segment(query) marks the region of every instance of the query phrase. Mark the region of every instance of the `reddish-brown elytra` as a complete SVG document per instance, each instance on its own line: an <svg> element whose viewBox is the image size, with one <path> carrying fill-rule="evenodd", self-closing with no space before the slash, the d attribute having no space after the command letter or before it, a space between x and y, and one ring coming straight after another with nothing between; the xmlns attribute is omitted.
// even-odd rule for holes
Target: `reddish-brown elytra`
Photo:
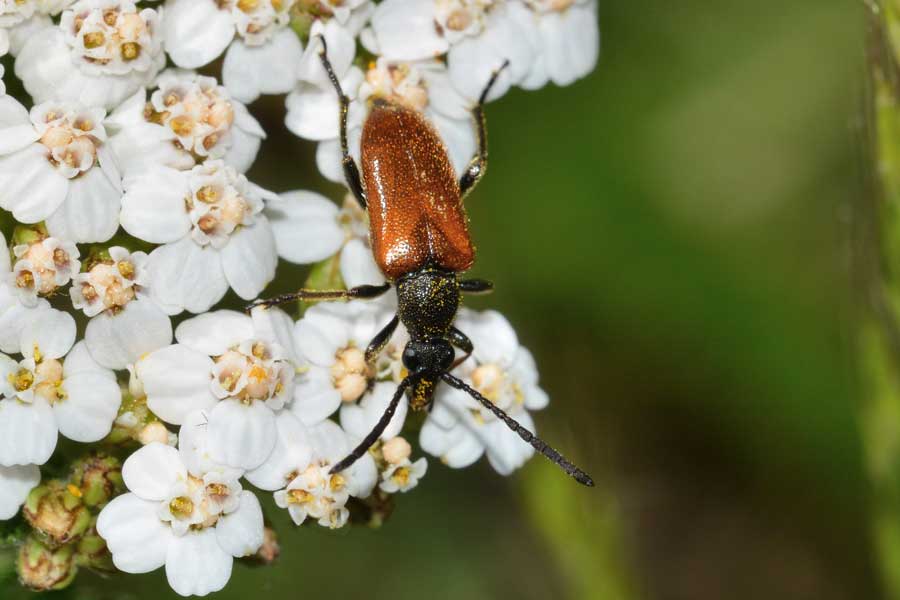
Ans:
<svg viewBox="0 0 900 600"><path fill-rule="evenodd" d="M411 409L429 409L438 380L469 394L529 444L584 485L594 486L592 478L474 389L449 372L473 352L473 344L465 334L453 326L462 293L482 293L492 291L492 283L477 279L460 280L457 275L471 267L475 259L462 200L486 171L487 159L486 129L483 107L490 90L506 63L493 73L473 110L479 149L458 181L441 137L421 114L398 99L381 97L371 100L361 139L362 178L347 145L348 101L329 62L324 38L318 37L322 44L321 61L339 97L342 162L347 184L361 206L369 212L370 240L375 260L388 282L382 285L364 285L345 290L304 290L257 302L250 306L270 306L298 299L306 301L374 298L396 287L398 311L366 348L366 360L373 363L386 345L401 321L410 335L401 359L409 374L399 385L387 409L369 434L349 455L331 468L331 473L342 471L359 459L379 438L391 420L403 395L409 391ZM454 346L464 353L457 360Z"/></svg>

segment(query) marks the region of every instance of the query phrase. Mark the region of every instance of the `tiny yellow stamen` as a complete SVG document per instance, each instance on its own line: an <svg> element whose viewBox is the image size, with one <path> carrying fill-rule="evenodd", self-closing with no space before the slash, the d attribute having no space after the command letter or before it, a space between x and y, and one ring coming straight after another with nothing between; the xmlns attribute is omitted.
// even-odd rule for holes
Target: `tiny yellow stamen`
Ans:
<svg viewBox="0 0 900 600"><path fill-rule="evenodd" d="M84 35L83 41L85 49L93 49L101 46L105 44L105 35L101 32L92 32Z"/></svg>
<svg viewBox="0 0 900 600"><path fill-rule="evenodd" d="M170 512L178 518L186 518L192 514L194 507L192 500L186 496L181 496L170 501L169 506Z"/></svg>
<svg viewBox="0 0 900 600"><path fill-rule="evenodd" d="M79 487L71 483L66 486L68 492L73 496L77 498L82 498L83 494Z"/></svg>

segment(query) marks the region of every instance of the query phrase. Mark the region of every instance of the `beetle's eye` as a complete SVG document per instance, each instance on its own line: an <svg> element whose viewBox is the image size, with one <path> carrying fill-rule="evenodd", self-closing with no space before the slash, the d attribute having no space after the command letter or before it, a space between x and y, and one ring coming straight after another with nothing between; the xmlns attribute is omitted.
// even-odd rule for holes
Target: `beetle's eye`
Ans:
<svg viewBox="0 0 900 600"><path fill-rule="evenodd" d="M402 361L404 365L409 371L414 372L418 371L421 366L421 362L419 354L415 349L408 345L404 350L402 357Z"/></svg>

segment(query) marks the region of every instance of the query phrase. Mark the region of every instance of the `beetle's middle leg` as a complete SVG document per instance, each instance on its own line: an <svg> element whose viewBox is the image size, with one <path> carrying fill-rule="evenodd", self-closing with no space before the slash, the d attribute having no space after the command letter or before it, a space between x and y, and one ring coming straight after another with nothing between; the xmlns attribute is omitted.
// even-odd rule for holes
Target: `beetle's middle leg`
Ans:
<svg viewBox="0 0 900 600"><path fill-rule="evenodd" d="M340 83L327 56L327 44L323 35L318 36L322 46L319 54L323 67L338 95L340 106L339 120L340 128L340 141L342 156L342 165L346 182L357 201L365 211L367 205L367 199L362 185L358 166L349 152L347 129L347 124L349 109L349 98L344 94Z"/></svg>
<svg viewBox="0 0 900 600"><path fill-rule="evenodd" d="M474 350L473 341L461 331L455 327L451 327L449 334L449 340L452 345L464 352L463 356L454 360L449 370L452 370L467 360L471 355Z"/></svg>
<svg viewBox="0 0 900 600"><path fill-rule="evenodd" d="M460 179L459 185L461 197L464 197L474 188L485 173L487 169L488 150L487 143L487 127L484 106L488 95L500 74L510 64L507 59L500 68L494 71L479 98L478 102L472 110L472 115L476 128L478 149L476 155L469 163Z"/></svg>
<svg viewBox="0 0 900 600"><path fill-rule="evenodd" d="M381 285L363 285L354 287L347 290L326 290L302 289L293 293L284 294L267 299L256 300L245 307L247 312L259 306L270 307L297 300L306 302L363 299L372 299L382 295L391 288L391 283L385 283Z"/></svg>
<svg viewBox="0 0 900 600"><path fill-rule="evenodd" d="M393 335L399 323L399 317L396 314L379 332L371 341L367 347L365 353L365 359L367 364L372 364L385 348Z"/></svg>

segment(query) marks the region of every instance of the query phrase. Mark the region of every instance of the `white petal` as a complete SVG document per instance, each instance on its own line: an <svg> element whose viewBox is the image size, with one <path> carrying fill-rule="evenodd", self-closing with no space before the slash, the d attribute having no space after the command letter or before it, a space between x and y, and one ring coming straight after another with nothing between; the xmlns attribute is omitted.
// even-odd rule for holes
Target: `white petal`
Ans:
<svg viewBox="0 0 900 600"><path fill-rule="evenodd" d="M178 451L170 446L157 442L152 442L136 451L127 458L122 468L122 474L125 484L131 492L146 500L160 501L165 499L171 488L179 481L185 480L187 476L187 471L180 458Z"/></svg>
<svg viewBox="0 0 900 600"><path fill-rule="evenodd" d="M165 7L166 12L163 21L166 50L175 64L183 68L194 69L207 64L223 53L234 37L235 31L233 19L228 9L219 9L214 0L170 0Z"/></svg>
<svg viewBox="0 0 900 600"><path fill-rule="evenodd" d="M67 199L47 220L47 227L52 236L71 240L79 243L108 241L118 229L121 193L103 171L95 167L70 182Z"/></svg>
<svg viewBox="0 0 900 600"><path fill-rule="evenodd" d="M219 252L209 246L200 248L188 235L177 242L159 247L151 253L147 265L151 281L151 295L167 313L176 314L182 310L199 313L207 310L224 296L228 288L228 282L222 269L222 263Z"/></svg>
<svg viewBox="0 0 900 600"><path fill-rule="evenodd" d="M219 519L215 529L219 546L226 552L237 558L251 555L258 551L264 540L264 526L262 509L257 498L252 492L245 490L241 492L240 504L237 510Z"/></svg>
<svg viewBox="0 0 900 600"><path fill-rule="evenodd" d="M56 446L58 433L56 422L50 404L37 396L31 404L22 403L14 399L0 400L0 465L5 466L32 464L43 465L51 456Z"/></svg>
<svg viewBox="0 0 900 600"><path fill-rule="evenodd" d="M253 338L254 334L253 323L249 316L232 310L220 310L214 312L201 314L183 322L177 327L175 335L178 342L209 356L217 356L223 354L227 349L237 345L241 342Z"/></svg>
<svg viewBox="0 0 900 600"><path fill-rule="evenodd" d="M378 382L371 393L367 393L358 404L345 404L340 410L340 423L349 436L359 442L372 430L386 410L396 390L396 386L392 383ZM402 429L408 412L408 400L403 396L394 416L381 436L381 440L387 440L397 436Z"/></svg>
<svg viewBox="0 0 900 600"><path fill-rule="evenodd" d="M254 337L272 341L280 345L291 362L298 363L294 345L293 332L294 322L289 315L282 310L277 308L255 307L251 313Z"/></svg>
<svg viewBox="0 0 900 600"><path fill-rule="evenodd" d="M348 241L341 252L340 261L341 274L347 287L353 287L366 284L373 285L380 285L385 282L385 278L375 262L370 248L361 239L355 238Z"/></svg>
<svg viewBox="0 0 900 600"><path fill-rule="evenodd" d="M458 176L462 174L476 153L477 143L473 124L471 118L457 119L449 118L439 114L432 114L432 121L436 128L447 149L452 164Z"/></svg>
<svg viewBox="0 0 900 600"><path fill-rule="evenodd" d="M398 60L419 60L432 58L446 52L449 46L445 38L435 30L435 3L418 0L386 0L378 5L372 18L372 28L382 55L388 58Z"/></svg>
<svg viewBox="0 0 900 600"><path fill-rule="evenodd" d="M514 432L505 426L502 422L494 421L486 426L484 437L486 441L486 454L491 465L500 475L508 475L523 465L534 453L534 449L524 441ZM516 419L520 424L531 432L535 432L534 422L526 411L516 415Z"/></svg>
<svg viewBox="0 0 900 600"><path fill-rule="evenodd" d="M113 562L119 570L129 573L147 573L164 565L168 547L174 538L170 527L163 523L157 516L157 503L145 500L132 493L127 493L113 499L101 512L97 521L97 531L106 541L108 547L113 556Z"/></svg>
<svg viewBox="0 0 900 600"><path fill-rule="evenodd" d="M26 307L22 305L13 286L0 281L0 350L9 353L20 353L20 340L22 331L31 320L39 317L46 310L50 309L49 303L44 299L39 299L37 307Z"/></svg>
<svg viewBox="0 0 900 600"><path fill-rule="evenodd" d="M18 151L38 140L40 135L31 123L27 109L11 96L0 95L0 155L7 155Z"/></svg>
<svg viewBox="0 0 900 600"><path fill-rule="evenodd" d="M209 357L185 346L176 344L156 351L136 363L137 372L148 398L148 406L160 419L173 424L180 424L189 413L195 410L207 410L217 402L210 390L210 381L213 363Z"/></svg>
<svg viewBox="0 0 900 600"><path fill-rule="evenodd" d="M208 528L200 531L191 531L183 536L174 538L169 545L165 562L167 579L172 589L182 596L196 595L201 596L221 590L227 583L231 575L233 558L219 546L214 529Z"/></svg>
<svg viewBox="0 0 900 600"><path fill-rule="evenodd" d="M140 297L128 303L122 311L114 315L104 312L91 319L85 331L85 341L92 355L97 362L110 369L122 369L138 360L141 356L170 344L172 340L172 326L169 318L150 298Z"/></svg>
<svg viewBox="0 0 900 600"><path fill-rule="evenodd" d="M6 520L15 516L29 493L41 480L40 469L34 465L25 465L21 466L5 467L0 466L0 520Z"/></svg>
<svg viewBox="0 0 900 600"><path fill-rule="evenodd" d="M459 320L457 326L470 337L475 347L473 354L478 363L497 363L507 368L512 366L519 349L518 339L510 323L498 312L493 309L481 312L465 311L463 319Z"/></svg>
<svg viewBox="0 0 900 600"><path fill-rule="evenodd" d="M83 372L64 379L63 386L67 397L53 405L53 410L61 434L72 440L80 442L92 442L100 440L108 434L115 419L121 402L121 390L117 382L106 375L95 372Z"/></svg>
<svg viewBox="0 0 900 600"><path fill-rule="evenodd" d="M332 202L323 196L314 192L299 190L279 195L279 200L267 204L266 211L274 233L277 251L279 256L293 263L306 264L317 262L333 256L340 248L344 240L345 234L337 221L338 207Z"/></svg>
<svg viewBox="0 0 900 600"><path fill-rule="evenodd" d="M186 416L178 434L178 448L182 461L190 473L196 477L201 477L206 473L214 470L218 470L223 466L215 462L209 454L208 433L208 413L204 411L194 411Z"/></svg>
<svg viewBox="0 0 900 600"><path fill-rule="evenodd" d="M47 159L47 150L43 145L33 144L20 151L0 158L0 206L12 212L17 221L28 223L34 223L47 218L60 206L67 196L70 183Z"/></svg>
<svg viewBox="0 0 900 600"><path fill-rule="evenodd" d="M351 476L349 484L349 493L356 497L364 498L369 496L374 488L378 481L378 472L377 467L371 455L367 453L354 463L350 469Z"/></svg>
<svg viewBox="0 0 900 600"><path fill-rule="evenodd" d="M231 130L232 144L223 159L225 163L232 166L239 172L243 173L250 169L256 157L265 134L259 135L249 132L238 125L237 115L242 113L252 120L261 131L258 123L246 111L242 104L235 102L232 103L236 116L235 123Z"/></svg>
<svg viewBox="0 0 900 600"><path fill-rule="evenodd" d="M305 425L311 426L316 425L329 417L340 407L342 402L340 393L334 387L330 374L326 369L318 368L313 368L304 375L300 377L296 384L294 400L290 407L291 412L297 416Z"/></svg>
<svg viewBox="0 0 900 600"><path fill-rule="evenodd" d="M64 365L64 378L68 378L78 374L84 373L99 374L113 381L116 381L115 373L97 363L91 355L84 341L79 341L65 357Z"/></svg>
<svg viewBox="0 0 900 600"><path fill-rule="evenodd" d="M555 13L543 16L540 20L540 28L544 44L546 65L551 78L557 85L565 86L586 75L596 66L599 53L599 29L595 12L591 6L576 6L561 13Z"/></svg>
<svg viewBox="0 0 900 600"><path fill-rule="evenodd" d="M222 69L223 83L234 98L246 103L252 102L261 94L281 94L292 90L296 78L295 67L303 52L302 44L292 29L285 28L274 36L270 41L260 46L249 46L239 39L235 40L226 54Z"/></svg>
<svg viewBox="0 0 900 600"><path fill-rule="evenodd" d="M228 243L221 251L222 257L221 263L226 278L231 287L242 299L249 300L256 298L269 282L274 278L278 259L274 236L267 219L258 216L254 225L243 227L232 235Z"/></svg>
<svg viewBox="0 0 900 600"><path fill-rule="evenodd" d="M484 447L476 436L462 424L450 430L443 429L427 419L420 433L419 442L422 449L430 454L438 457L452 468L464 468L476 462L484 452Z"/></svg>
<svg viewBox="0 0 900 600"><path fill-rule="evenodd" d="M124 180L125 194L122 199L121 222L124 229L133 236L152 243L168 243L181 239L187 234L191 227L190 219L185 211L184 200L188 194L187 179L183 173L167 167L157 167L142 172L138 175Z"/></svg>
<svg viewBox="0 0 900 600"><path fill-rule="evenodd" d="M246 479L255 486L261 489L272 491L283 488L289 481L289 475L294 472L302 472L308 465L312 458L313 452L309 433L301 421L291 413L287 411L281 411L276 417L277 437L275 447L266 460L260 466L246 474Z"/></svg>
<svg viewBox="0 0 900 600"><path fill-rule="evenodd" d="M351 325L349 321L349 313L343 315L335 312L322 303L308 309L301 320L295 325L295 344L300 355L315 364L324 367L329 367L333 364L335 355L338 350L347 346L350 340L349 336ZM340 308L346 308L345 304Z"/></svg>
<svg viewBox="0 0 900 600"><path fill-rule="evenodd" d="M356 52L356 44L353 33L343 27L336 19L325 22L319 20L312 24L310 40L321 34L327 42L328 58L337 77L343 82L345 76L350 69ZM333 89L330 80L323 67L319 54L321 50L321 42L315 42L308 45L297 64L297 75L301 81L313 84L322 89ZM344 93L353 99L361 79L356 86L342 86Z"/></svg>
<svg viewBox="0 0 900 600"><path fill-rule="evenodd" d="M210 453L214 460L222 464L243 469L253 469L259 466L268 458L274 446L277 433L274 414L264 403L256 401L247 405L235 399L227 399L218 403L209 413L208 435Z"/></svg>
<svg viewBox="0 0 900 600"><path fill-rule="evenodd" d="M39 349L40 354L47 358L59 358L65 355L73 346L76 334L76 323L70 314L51 308L42 310L26 323L20 334L20 346L22 354L27 357L35 357L35 349Z"/></svg>

